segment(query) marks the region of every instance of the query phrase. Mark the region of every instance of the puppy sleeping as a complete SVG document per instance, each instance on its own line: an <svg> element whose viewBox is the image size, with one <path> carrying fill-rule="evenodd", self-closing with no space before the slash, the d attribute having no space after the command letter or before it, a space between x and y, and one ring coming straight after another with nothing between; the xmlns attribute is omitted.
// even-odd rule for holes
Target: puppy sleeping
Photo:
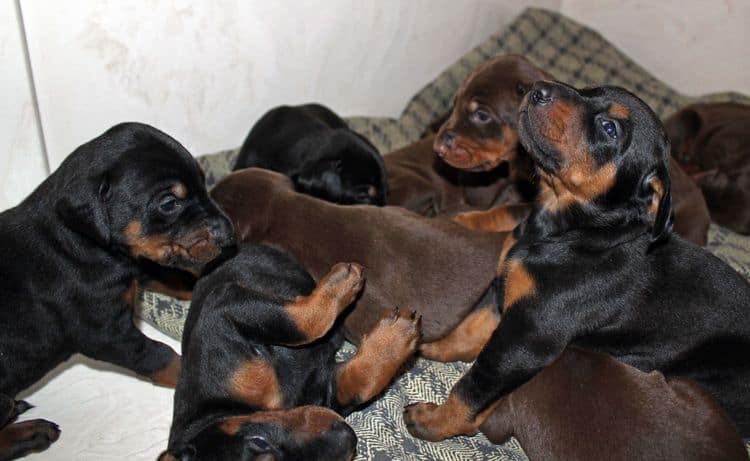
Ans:
<svg viewBox="0 0 750 461"><path fill-rule="evenodd" d="M250 167L259 167L279 172L291 178L297 190L334 203L384 205L387 197L387 184L385 168L379 152L367 139L350 129L342 119L328 108L317 104L298 106L281 106L269 111L253 126L240 151L234 170Z"/></svg>

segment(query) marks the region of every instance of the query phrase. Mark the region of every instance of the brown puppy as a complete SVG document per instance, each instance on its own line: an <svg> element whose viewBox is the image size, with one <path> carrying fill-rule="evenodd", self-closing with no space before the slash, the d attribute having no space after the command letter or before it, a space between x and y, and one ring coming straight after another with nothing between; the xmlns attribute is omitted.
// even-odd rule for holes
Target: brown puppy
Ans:
<svg viewBox="0 0 750 461"><path fill-rule="evenodd" d="M684 167L697 183L704 195L713 220L741 234L750 234L750 151L750 106L736 103L709 103L689 106L676 113L665 122L665 128L670 139L672 147L672 154Z"/></svg>
<svg viewBox="0 0 750 461"><path fill-rule="evenodd" d="M260 242L279 248L293 256L318 280L339 260L358 262L366 268L368 276L362 295L345 321L345 330L348 338L357 342L375 326L383 310L398 307L414 310L422 315L423 340L429 342L447 336L471 311L487 291L495 275L502 239L492 234L472 232L447 220L426 218L398 207L342 206L297 193L290 180L282 175L266 170L251 168L232 173L219 183L210 194L236 225L239 240ZM494 328L488 320L494 318L491 310L478 309L479 314L469 317L474 323L462 325L464 334L489 335ZM462 351L458 356L472 358L478 351ZM454 359L455 355L441 355L447 359Z"/></svg>
<svg viewBox="0 0 750 461"><path fill-rule="evenodd" d="M521 99L528 88L537 80L550 77L521 55L505 55L493 59L481 65L466 79L457 92L454 105L459 108L479 98L483 104L483 116L489 117L479 129L471 129L471 122L459 111L453 111L441 130L439 143L431 134L416 143L384 156L389 183L388 204L401 206L427 216L447 214L474 209L485 209L496 205L526 201L533 198L534 190L528 183L517 185L527 179L523 174L531 171L529 166L517 165L524 160L517 159L517 112ZM455 151L469 159L484 159L482 171L467 172L454 169L435 157L433 149L439 153L446 142L452 143Z"/></svg>
<svg viewBox="0 0 750 461"><path fill-rule="evenodd" d="M509 162L512 174L510 181L523 188L524 178L533 177L531 163L518 142L517 123L517 111L524 93L534 81L553 78L521 56L509 55L495 58L481 65L468 76L458 89L452 113L440 129L434 141L434 151L448 164L458 169L470 171L491 171L503 162ZM675 214L674 229L676 233L698 245L705 245L710 218L707 207L699 190L680 168L676 162L670 162L669 171L673 181L673 206ZM513 227L529 213L527 208L508 209L501 207L487 212L473 211L457 217L457 222L471 229L490 231L507 231L509 226ZM502 202L498 200L493 205L517 204L521 202L509 200ZM489 207L476 206L475 210L484 210Z"/></svg>
<svg viewBox="0 0 750 461"><path fill-rule="evenodd" d="M512 393L500 399L493 412L479 428L493 443L502 443L512 436L518 440L530 460L561 459L572 461L595 460L624 461L635 460L747 460L748 456L736 430L724 411L702 387L687 379L665 377L657 371L646 373L617 361L608 355L569 346L553 363Z"/></svg>

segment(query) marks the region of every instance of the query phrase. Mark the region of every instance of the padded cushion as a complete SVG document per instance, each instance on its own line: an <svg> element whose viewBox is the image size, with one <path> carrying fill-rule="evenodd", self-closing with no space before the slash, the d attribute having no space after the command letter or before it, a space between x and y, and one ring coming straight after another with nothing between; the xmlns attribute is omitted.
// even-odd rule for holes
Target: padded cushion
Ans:
<svg viewBox="0 0 750 461"><path fill-rule="evenodd" d="M605 84L621 86L631 90L647 102L663 119L683 106L695 102L734 101L750 104L750 98L736 93L715 94L697 98L689 98L674 91L648 73L595 32L556 13L540 9L526 9L513 23L499 31L447 69L412 98L398 119L387 118L357 117L348 119L350 126L370 139L382 153L389 152L417 140L428 124L449 110L454 93L459 84L472 69L493 56L510 53L522 54L560 80L578 87ZM386 460L399 459L474 460L522 460L527 458L514 439L503 445L493 445L484 436L460 437L438 443L430 443L412 438L406 430L401 417L404 405L418 401L443 401L452 386L469 366L463 363L442 364L419 359L410 371L395 382L385 395L362 411L354 413L347 418L359 437L358 459ZM140 315L147 321L173 337L180 338L189 303L144 291L141 295ZM750 279L750 239L714 225L710 227L708 249ZM238 148L198 158L206 172L208 187L212 186L231 170ZM340 353L342 358L352 355L354 347L348 343Z"/></svg>

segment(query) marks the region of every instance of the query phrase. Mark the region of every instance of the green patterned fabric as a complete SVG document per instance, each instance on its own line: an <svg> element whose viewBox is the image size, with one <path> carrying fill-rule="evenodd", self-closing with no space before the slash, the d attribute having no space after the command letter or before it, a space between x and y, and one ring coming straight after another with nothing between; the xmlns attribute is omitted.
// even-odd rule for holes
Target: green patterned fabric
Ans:
<svg viewBox="0 0 750 461"><path fill-rule="evenodd" d="M595 32L553 12L539 9L526 9L513 23L494 34L447 69L411 99L399 119L354 117L348 120L350 126L371 140L381 152L389 152L415 141L430 123L448 111L456 88L472 69L493 56L511 53L522 54L560 80L578 87L606 84L625 87L643 98L663 119L683 106L694 102L735 101L750 104L750 98L736 93L725 93L692 98L681 95L653 77ZM413 438L407 433L401 417L404 405L418 401L442 401L468 366L463 363L442 364L419 359L411 370L395 382L385 395L362 411L354 413L347 418L359 437L358 459L385 460L522 460L526 458L515 439L503 445L493 445L483 436L461 437L438 443L428 443ZM173 337L180 338L189 303L181 302L156 293L142 292L141 297L140 316ZM708 249L750 279L750 239L713 225L710 229ZM238 150L234 149L198 158L207 174L207 185L211 187L230 171ZM341 353L342 357L351 355L355 348L347 343Z"/></svg>

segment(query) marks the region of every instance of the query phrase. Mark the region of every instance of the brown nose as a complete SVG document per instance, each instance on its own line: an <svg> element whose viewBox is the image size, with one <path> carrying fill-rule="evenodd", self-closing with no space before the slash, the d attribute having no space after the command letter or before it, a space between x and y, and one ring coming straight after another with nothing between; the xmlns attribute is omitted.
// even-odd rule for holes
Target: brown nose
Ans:
<svg viewBox="0 0 750 461"><path fill-rule="evenodd" d="M452 148L455 140L455 134L452 130L449 130L445 131L442 137L442 142L446 147L451 148Z"/></svg>
<svg viewBox="0 0 750 461"><path fill-rule="evenodd" d="M537 82L532 89L530 97L533 104L538 105L547 105L554 101L553 100L552 89L547 85L543 82Z"/></svg>

